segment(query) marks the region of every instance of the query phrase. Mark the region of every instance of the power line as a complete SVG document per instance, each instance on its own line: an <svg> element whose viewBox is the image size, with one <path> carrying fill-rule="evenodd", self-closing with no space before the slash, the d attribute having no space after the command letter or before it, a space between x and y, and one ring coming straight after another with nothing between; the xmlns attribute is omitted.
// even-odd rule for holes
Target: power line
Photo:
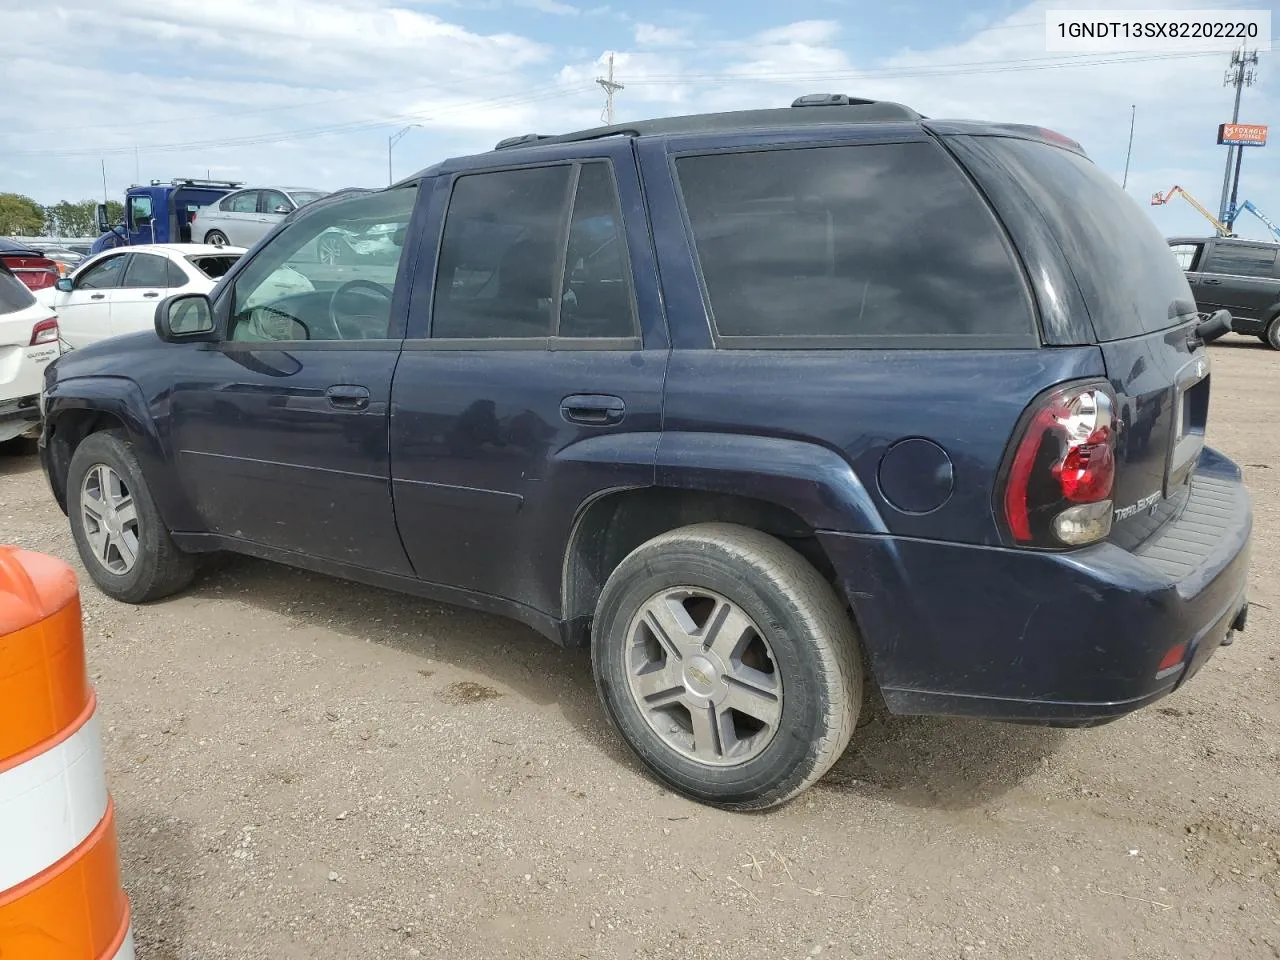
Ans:
<svg viewBox="0 0 1280 960"><path fill-rule="evenodd" d="M299 140L355 132L410 122L426 123L463 110L523 105L582 94L586 88L557 86L540 93L526 95L514 94L457 104L425 115L409 114L307 128L269 134L265 133L236 138L227 138L142 145L141 149L151 152L172 152L195 149L234 146L251 146ZM14 151L10 156L35 156L61 158L130 154L136 148L131 145L58 151Z"/></svg>

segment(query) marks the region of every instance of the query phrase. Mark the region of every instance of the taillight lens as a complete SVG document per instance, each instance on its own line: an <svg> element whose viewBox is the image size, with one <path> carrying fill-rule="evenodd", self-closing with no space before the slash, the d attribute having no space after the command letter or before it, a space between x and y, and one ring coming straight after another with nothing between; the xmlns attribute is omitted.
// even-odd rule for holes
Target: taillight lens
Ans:
<svg viewBox="0 0 1280 960"><path fill-rule="evenodd" d="M1115 476L1115 441L1114 398L1108 388L1099 382L1059 388L1037 400L1026 418L1007 470L1003 495L1005 520L1014 539L1021 544L1044 546L1076 546L1102 540L1110 531L1113 513L1111 494Z"/></svg>
<svg viewBox="0 0 1280 960"><path fill-rule="evenodd" d="M56 316L35 323L33 328L29 346L34 346L57 342L59 335L58 321Z"/></svg>

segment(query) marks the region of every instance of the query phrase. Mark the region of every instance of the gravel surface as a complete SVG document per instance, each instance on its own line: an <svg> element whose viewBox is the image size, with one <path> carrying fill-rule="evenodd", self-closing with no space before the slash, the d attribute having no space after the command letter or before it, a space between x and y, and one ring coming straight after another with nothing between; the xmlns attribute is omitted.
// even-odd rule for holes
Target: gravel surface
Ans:
<svg viewBox="0 0 1280 960"><path fill-rule="evenodd" d="M111 784L118 810L124 868L141 960L168 958L740 958L1271 958L1280 957L1280 646L1276 638L1280 471L1274 425L1280 418L1280 356L1248 338L1214 346L1211 440L1244 466L1256 503L1250 629L1181 691L1140 714L1095 730L1065 731L951 720L878 718L858 731L845 757L813 789L782 809L759 815L724 814L675 797L643 774L597 706L586 654L562 651L514 623L246 559L232 559L171 600L139 608L108 601L81 574L90 669L100 695ZM0 539L75 560L66 522L48 494L32 445L12 445L0 453Z"/></svg>

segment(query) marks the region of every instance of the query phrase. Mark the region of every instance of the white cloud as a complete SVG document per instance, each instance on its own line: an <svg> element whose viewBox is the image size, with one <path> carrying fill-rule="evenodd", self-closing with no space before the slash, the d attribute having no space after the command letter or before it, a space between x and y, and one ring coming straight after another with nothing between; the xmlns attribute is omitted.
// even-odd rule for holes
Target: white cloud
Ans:
<svg viewBox="0 0 1280 960"><path fill-rule="evenodd" d="M441 0L426 10L408 0L218 0L63 0L55 7L6 9L0 40L0 85L26 91L38 76L40 95L0 98L0 190L20 189L46 201L101 193L100 157L105 157L113 196L134 178L136 144L141 178L224 172L224 176L330 187L377 184L385 177L387 136L412 120L425 124L394 147L399 174L450 155L486 148L503 136L532 131L551 133L598 125L604 97L594 81L606 69L591 42L608 19L563 38L566 17L530 36L468 28L472 0ZM722 18L670 15L661 24L634 24L632 48L616 50L619 119L786 104L803 93L828 91L903 101L927 114L1043 124L1079 139L1107 172L1121 176L1131 103L1139 108L1129 192L1141 201L1177 182L1216 208L1225 153L1212 142L1217 124L1228 117L1231 96L1221 87L1222 56L1185 57L1046 69L1026 60L1043 54L1043 4L1030 4L990 24L975 19L966 35L934 48L855 53L860 38L850 22L818 18L742 33ZM1246 154L1243 193L1272 215L1280 213L1280 166L1272 148ZM1276 69L1264 53L1259 85L1246 92L1242 119L1266 121L1278 103ZM1182 202L1151 211L1166 233L1203 232L1205 224ZM519 0L546 8L581 9L559 0Z"/></svg>
<svg viewBox="0 0 1280 960"><path fill-rule="evenodd" d="M692 43L684 29L666 27L662 27L646 23L638 23L635 28L634 34L636 45L643 47L690 47Z"/></svg>

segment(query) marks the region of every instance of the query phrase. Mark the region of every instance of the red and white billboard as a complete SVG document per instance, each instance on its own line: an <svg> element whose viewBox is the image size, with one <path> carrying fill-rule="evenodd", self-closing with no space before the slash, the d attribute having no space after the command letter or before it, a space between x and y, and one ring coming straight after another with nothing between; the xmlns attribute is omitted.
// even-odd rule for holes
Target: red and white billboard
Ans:
<svg viewBox="0 0 1280 960"><path fill-rule="evenodd" d="M1259 124L1225 123L1218 127L1218 144L1223 145L1258 146L1265 146L1267 139L1268 126Z"/></svg>

